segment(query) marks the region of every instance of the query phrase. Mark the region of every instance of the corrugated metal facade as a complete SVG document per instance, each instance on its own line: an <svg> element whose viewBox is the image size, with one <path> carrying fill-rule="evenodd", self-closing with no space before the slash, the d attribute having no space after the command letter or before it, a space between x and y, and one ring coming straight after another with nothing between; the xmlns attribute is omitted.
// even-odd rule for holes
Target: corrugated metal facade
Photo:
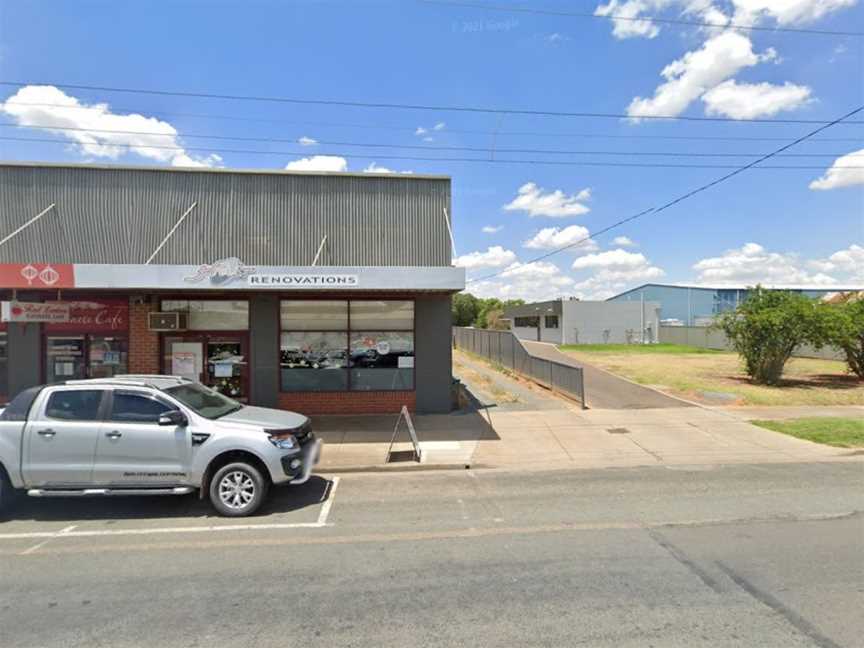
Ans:
<svg viewBox="0 0 864 648"><path fill-rule="evenodd" d="M53 203L55 208L0 248L0 263L144 263L189 206L198 203L152 263L157 264L201 264L235 255L249 265L310 265L324 235L328 239L318 265L391 266L450 266L451 248L444 213L451 214L449 178L441 177L210 171L0 164L0 240Z"/></svg>

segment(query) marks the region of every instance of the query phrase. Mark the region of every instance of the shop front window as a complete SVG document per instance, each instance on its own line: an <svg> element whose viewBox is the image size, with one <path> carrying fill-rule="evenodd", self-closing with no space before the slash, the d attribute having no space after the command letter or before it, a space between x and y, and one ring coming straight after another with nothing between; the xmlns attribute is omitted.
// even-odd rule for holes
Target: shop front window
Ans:
<svg viewBox="0 0 864 648"><path fill-rule="evenodd" d="M249 326L249 306L248 301L234 300L163 300L161 306L162 312L178 312L187 314L187 329L194 331L206 331L229 330L234 331L247 330Z"/></svg>
<svg viewBox="0 0 864 648"><path fill-rule="evenodd" d="M7 333L4 331L0 331L0 396L8 396L8 362L7 339Z"/></svg>
<svg viewBox="0 0 864 648"><path fill-rule="evenodd" d="M281 302L280 316L282 331L280 341L280 362L282 390L287 392L310 391L333 391L410 390L414 388L414 302L409 300L370 301L362 300L286 300Z"/></svg>
<svg viewBox="0 0 864 648"><path fill-rule="evenodd" d="M48 383L87 378L108 378L116 375L128 373L128 340L124 337L109 337L93 335L72 335L68 336L46 336L46 354L47 358L46 377Z"/></svg>

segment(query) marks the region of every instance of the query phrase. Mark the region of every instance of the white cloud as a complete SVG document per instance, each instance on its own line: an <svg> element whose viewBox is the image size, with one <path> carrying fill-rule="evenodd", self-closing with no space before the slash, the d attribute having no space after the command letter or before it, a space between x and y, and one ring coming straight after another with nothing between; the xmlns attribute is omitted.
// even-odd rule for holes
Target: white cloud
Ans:
<svg viewBox="0 0 864 648"><path fill-rule="evenodd" d="M319 171L344 172L348 170L348 164L346 159L339 156L319 155L315 155L307 158L303 158L289 162L285 167L286 170L303 171Z"/></svg>
<svg viewBox="0 0 864 648"><path fill-rule="evenodd" d="M658 10L671 3L671 0L626 0L622 2L618 0L610 0L607 4L598 6L594 13L598 16L614 16L631 19L639 18L645 11ZM613 26L613 35L619 39L624 39L637 37L652 38L656 37L660 31L659 27L650 20L612 20Z"/></svg>
<svg viewBox="0 0 864 648"><path fill-rule="evenodd" d="M418 126L416 130L415 131L415 135L419 136L424 135L428 133L428 131L425 127Z"/></svg>
<svg viewBox="0 0 864 648"><path fill-rule="evenodd" d="M802 269L798 255L787 253L770 252L761 245L750 242L739 248L727 250L722 256L704 258L692 266L698 273L698 282L708 284L738 284L753 285L760 283L771 285L796 284L831 284L837 281L832 277L821 273L811 274Z"/></svg>
<svg viewBox="0 0 864 648"><path fill-rule="evenodd" d="M435 141L435 139L433 137L429 136L422 138L422 141L430 143Z"/></svg>
<svg viewBox="0 0 864 648"><path fill-rule="evenodd" d="M532 249L556 249L573 245L580 241L582 242L572 248L573 252L589 252L597 249L597 244L590 238L590 233L588 229L578 224L562 228L552 227L541 229L531 238L524 242L524 247Z"/></svg>
<svg viewBox="0 0 864 648"><path fill-rule="evenodd" d="M590 189L584 189L577 194L568 196L563 191L559 190L544 193L544 189L532 182L520 186L517 197L502 208L508 211L523 211L528 213L530 217L543 216L561 218L580 215L587 213L591 210L579 201L590 199Z"/></svg>
<svg viewBox="0 0 864 648"><path fill-rule="evenodd" d="M433 126L432 130L437 131L442 131L446 127L446 123L444 122L438 122Z"/></svg>
<svg viewBox="0 0 864 648"><path fill-rule="evenodd" d="M603 268L619 270L626 270L640 268L649 264L646 258L642 253L631 252L621 249L615 249L599 253L586 255L575 260L572 265L573 269L580 269Z"/></svg>
<svg viewBox="0 0 864 648"><path fill-rule="evenodd" d="M554 263L542 262L526 263L514 262L498 277L493 280L487 280L470 283L467 289L473 294L480 297L496 297L500 299L524 299L528 301L540 301L558 298L571 293L570 287L575 283L572 278L564 275Z"/></svg>
<svg viewBox="0 0 864 648"><path fill-rule="evenodd" d="M836 159L830 168L819 178L810 183L809 188L813 190L827 190L864 184L864 149L860 149Z"/></svg>
<svg viewBox="0 0 864 648"><path fill-rule="evenodd" d="M751 41L745 36L733 31L727 31L711 37L697 50L687 52L683 57L672 62L662 70L661 75L666 81L656 88L652 98L635 97L628 107L628 115L636 119L640 116L676 116L684 112L691 103L722 82L734 76L741 70L776 57L776 52L770 49L762 54L754 53Z"/></svg>
<svg viewBox="0 0 864 648"><path fill-rule="evenodd" d="M498 232L502 230L504 226L492 226L488 225L482 227L481 232L488 234L493 234Z"/></svg>
<svg viewBox="0 0 864 648"><path fill-rule="evenodd" d="M584 299L605 299L623 290L633 284L659 278L666 274L662 269L652 264L642 253L630 252L619 248L577 258L572 265L573 270L594 270L596 274L572 286L579 296Z"/></svg>
<svg viewBox="0 0 864 648"><path fill-rule="evenodd" d="M374 161L365 168L363 170L364 173L396 174L413 174L413 170L408 170L398 171L394 170L378 165Z"/></svg>
<svg viewBox="0 0 864 648"><path fill-rule="evenodd" d="M864 247L856 244L852 244L846 249L837 251L824 260L814 260L807 263L810 267L823 273L832 272L848 273L850 279L855 280L864 281Z"/></svg>
<svg viewBox="0 0 864 648"><path fill-rule="evenodd" d="M201 167L219 166L223 160L219 155L199 156L190 154L182 147L177 130L167 122L135 113L127 114L115 114L107 103L86 104L53 86L24 86L0 105L0 113L10 116L18 126L34 127L66 137L86 156L116 159L129 152L145 158L174 166Z"/></svg>
<svg viewBox="0 0 864 648"><path fill-rule="evenodd" d="M620 247L638 247L637 243L632 240L626 236L618 236L613 239L613 244Z"/></svg>
<svg viewBox="0 0 864 648"><path fill-rule="evenodd" d="M315 139L307 136L303 136L298 139L298 143L302 146L312 146L317 144L319 142Z"/></svg>
<svg viewBox="0 0 864 648"><path fill-rule="evenodd" d="M855 5L858 0L732 0L736 10L734 21L742 24L757 23L764 19L774 19L780 26L797 25L813 22L832 12Z"/></svg>
<svg viewBox="0 0 864 648"><path fill-rule="evenodd" d="M516 255L513 251L506 249L501 246L493 246L488 248L485 252L477 251L458 257L453 262L455 266L470 269L503 267L516 262Z"/></svg>
<svg viewBox="0 0 864 648"><path fill-rule="evenodd" d="M722 115L737 119L751 119L775 115L782 111L794 110L808 103L812 92L809 87L786 82L782 86L764 82L753 84L738 84L733 78L716 86L703 95L702 99L706 105L706 113L710 115Z"/></svg>

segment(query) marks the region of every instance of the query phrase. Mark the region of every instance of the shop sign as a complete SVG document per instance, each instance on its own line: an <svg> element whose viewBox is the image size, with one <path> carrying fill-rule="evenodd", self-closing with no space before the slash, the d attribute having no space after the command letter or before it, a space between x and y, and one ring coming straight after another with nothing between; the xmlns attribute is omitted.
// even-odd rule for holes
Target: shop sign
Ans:
<svg viewBox="0 0 864 648"><path fill-rule="evenodd" d="M0 306L0 318L3 322L46 323L69 322L71 310L69 304L53 302L42 303L11 301L4 301Z"/></svg>
<svg viewBox="0 0 864 648"><path fill-rule="evenodd" d="M248 285L254 287L276 287L299 288L326 288L355 287L359 285L359 277L355 274L304 274L251 274L248 278Z"/></svg>
<svg viewBox="0 0 864 648"><path fill-rule="evenodd" d="M206 264L199 266L195 274L184 277L184 281L191 283L201 283L209 278L211 284L218 285L228 284L235 280L241 280L255 273L256 268L244 265L240 259L236 257L230 257L216 261L212 264Z"/></svg>
<svg viewBox="0 0 864 648"><path fill-rule="evenodd" d="M0 287L7 288L26 288L37 289L70 288L75 287L74 274L74 266L70 264L55 264L30 263L26 264L0 264Z"/></svg>
<svg viewBox="0 0 864 648"><path fill-rule="evenodd" d="M129 319L129 308L127 300L90 300L86 301L62 302L68 309L70 315L64 320L52 320L46 329L52 332L66 332L115 333L127 331ZM53 304L46 301L46 305ZM52 302L56 304L61 304L61 302Z"/></svg>

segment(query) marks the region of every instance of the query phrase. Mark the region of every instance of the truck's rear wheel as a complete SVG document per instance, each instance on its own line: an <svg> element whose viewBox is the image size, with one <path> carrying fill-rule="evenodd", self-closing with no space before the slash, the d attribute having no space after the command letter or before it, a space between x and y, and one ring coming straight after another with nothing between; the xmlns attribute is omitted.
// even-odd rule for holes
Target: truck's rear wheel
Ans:
<svg viewBox="0 0 864 648"><path fill-rule="evenodd" d="M241 462L236 462L225 465L216 472L211 481L209 490L211 502L214 507L221 515L231 517L241 517L253 514L261 505L265 498L268 484L257 468L247 463Z"/></svg>
<svg viewBox="0 0 864 648"><path fill-rule="evenodd" d="M0 466L0 516L9 511L12 507L14 501L18 499L19 493L13 488L11 483L2 466Z"/></svg>

